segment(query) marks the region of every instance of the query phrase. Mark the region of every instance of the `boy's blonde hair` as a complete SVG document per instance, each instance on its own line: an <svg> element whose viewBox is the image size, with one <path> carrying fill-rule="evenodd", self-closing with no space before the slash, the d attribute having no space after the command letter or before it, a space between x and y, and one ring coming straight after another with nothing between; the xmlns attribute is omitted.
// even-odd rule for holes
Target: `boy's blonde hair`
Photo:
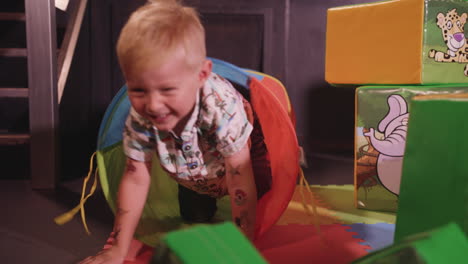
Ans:
<svg viewBox="0 0 468 264"><path fill-rule="evenodd" d="M197 12L192 8L184 6L175 0L150 0L148 3L137 9L131 16L121 31L117 44L117 53L121 68L125 75L140 71L151 62L151 66L157 67L163 63L180 48L182 48L188 65L192 67L200 65L206 57L205 37L205 33Z"/></svg>

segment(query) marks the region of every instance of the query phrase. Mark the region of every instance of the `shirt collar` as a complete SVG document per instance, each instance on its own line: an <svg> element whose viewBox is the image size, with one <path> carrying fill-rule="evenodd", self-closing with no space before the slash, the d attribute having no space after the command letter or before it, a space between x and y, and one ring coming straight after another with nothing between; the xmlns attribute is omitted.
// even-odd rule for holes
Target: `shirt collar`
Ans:
<svg viewBox="0 0 468 264"><path fill-rule="evenodd" d="M191 141L195 132L194 128L197 121L198 120L200 104L200 97L201 89L197 92L196 96L196 100L195 105L190 117L181 133L180 137L184 142ZM175 139L180 138L172 131L170 132Z"/></svg>

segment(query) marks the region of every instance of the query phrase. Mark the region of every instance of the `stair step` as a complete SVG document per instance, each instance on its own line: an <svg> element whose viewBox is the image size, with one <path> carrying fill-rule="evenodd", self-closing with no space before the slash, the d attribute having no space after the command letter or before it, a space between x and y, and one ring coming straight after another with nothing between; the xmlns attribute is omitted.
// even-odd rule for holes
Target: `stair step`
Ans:
<svg viewBox="0 0 468 264"><path fill-rule="evenodd" d="M30 135L28 134L0 134L0 145L20 145L24 144L29 143L30 139Z"/></svg>
<svg viewBox="0 0 468 264"><path fill-rule="evenodd" d="M25 13L13 12L0 12L0 20L10 20L21 21L25 21Z"/></svg>
<svg viewBox="0 0 468 264"><path fill-rule="evenodd" d="M0 98L10 97L11 98L27 98L29 95L29 89L27 88L12 88L0 87Z"/></svg>
<svg viewBox="0 0 468 264"><path fill-rule="evenodd" d="M0 48L0 56L13 57L26 57L27 55L27 49L25 48Z"/></svg>
<svg viewBox="0 0 468 264"><path fill-rule="evenodd" d="M9 57L27 57L27 49L25 48L0 48L0 56ZM57 49L57 56L59 55L60 51L60 49Z"/></svg>

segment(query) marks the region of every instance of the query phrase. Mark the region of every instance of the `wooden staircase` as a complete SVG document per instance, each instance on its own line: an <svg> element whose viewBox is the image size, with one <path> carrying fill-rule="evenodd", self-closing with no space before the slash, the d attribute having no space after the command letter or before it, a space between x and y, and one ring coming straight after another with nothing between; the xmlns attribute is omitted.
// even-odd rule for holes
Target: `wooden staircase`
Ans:
<svg viewBox="0 0 468 264"><path fill-rule="evenodd" d="M9 162L14 162L17 167L28 166L28 159L31 185L35 189L50 189L55 187L58 179L58 107L70 66L87 1L83 0L71 1L67 13L59 13L55 7L53 0L8 0L0 6L0 30L4 31L0 36L0 149L6 157L14 149L26 146L29 151L29 157L18 157L15 161L5 160ZM66 26L64 31L57 22L57 17L66 19ZM56 47L60 44L60 52Z"/></svg>

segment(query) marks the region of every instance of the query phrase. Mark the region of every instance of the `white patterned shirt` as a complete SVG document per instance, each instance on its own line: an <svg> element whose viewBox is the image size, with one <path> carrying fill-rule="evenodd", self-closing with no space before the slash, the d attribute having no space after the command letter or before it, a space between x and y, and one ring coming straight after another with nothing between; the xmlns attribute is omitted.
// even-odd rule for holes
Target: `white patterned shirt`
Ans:
<svg viewBox="0 0 468 264"><path fill-rule="evenodd" d="M247 143L253 128L248 118L244 107L250 107L249 103L242 96L228 81L213 72L198 93L194 110L179 138L174 132L160 131L148 120L141 116L132 108L126 122L123 138L124 152L129 158L140 161L149 161L156 150L161 166L180 184L199 193L207 194L213 197L220 197L227 194L225 179L225 168L224 157L229 157L243 148Z"/></svg>

